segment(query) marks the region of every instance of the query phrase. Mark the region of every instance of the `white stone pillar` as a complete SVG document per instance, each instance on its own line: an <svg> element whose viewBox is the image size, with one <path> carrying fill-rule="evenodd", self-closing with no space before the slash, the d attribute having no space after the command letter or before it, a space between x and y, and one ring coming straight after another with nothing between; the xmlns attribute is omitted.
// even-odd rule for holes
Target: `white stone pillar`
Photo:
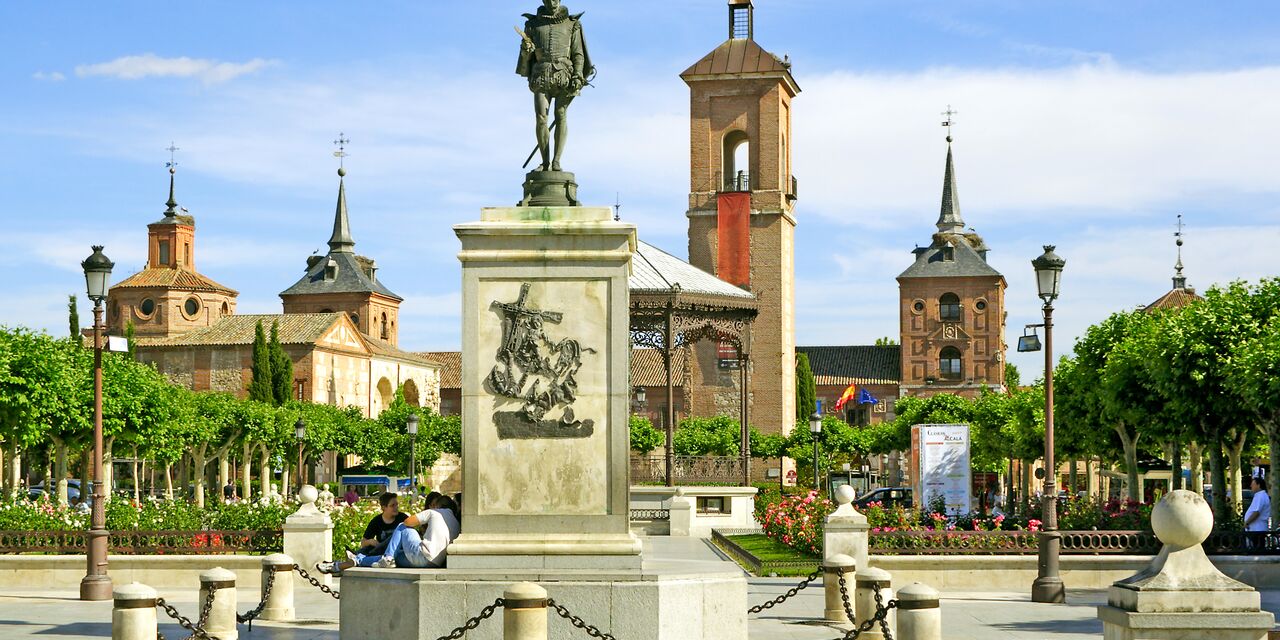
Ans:
<svg viewBox="0 0 1280 640"><path fill-rule="evenodd" d="M220 640L238 640L238 632L236 627L237 603L236 578L234 573L221 567L216 567L200 574L200 587L198 605L202 610L205 603L212 593L213 603L203 628L207 634Z"/></svg>
<svg viewBox="0 0 1280 640"><path fill-rule="evenodd" d="M857 622L859 626L876 615L877 610L874 587L879 585L882 604L887 605L893 597L890 573L882 569L868 567L856 570L856 585L854 603ZM859 638L876 639L884 638L881 625L877 623L868 631L863 633ZM893 610L889 610L886 619L889 630L893 632L896 622Z"/></svg>
<svg viewBox="0 0 1280 640"><path fill-rule="evenodd" d="M897 617L896 636L898 640L942 640L942 622L939 599L939 592L935 589L919 582L913 582L897 592L898 606L895 612Z"/></svg>
<svg viewBox="0 0 1280 640"><path fill-rule="evenodd" d="M823 580L825 596L825 605L824 618L829 621L840 623L852 623L844 607L844 601L840 589L842 576L846 592L850 598L850 609L854 609L851 594L855 587L856 560L850 556L843 554L838 554L824 560L823 564L824 574Z"/></svg>
<svg viewBox="0 0 1280 640"><path fill-rule="evenodd" d="M669 508L670 536L675 537L681 536L685 537L693 535L695 512L696 506L693 499L685 495L683 489L677 488L675 496L672 497Z"/></svg>
<svg viewBox="0 0 1280 640"><path fill-rule="evenodd" d="M836 500L839 506L826 519L823 538L824 550L824 558L829 558L841 554L851 556L855 561L858 568L869 568L869 525L866 517L854 509L851 503L856 495L854 489L848 485L843 485L836 490Z"/></svg>
<svg viewBox="0 0 1280 640"><path fill-rule="evenodd" d="M116 586L113 591L112 632L112 640L155 640L157 636L157 592L146 585L135 582L127 585Z"/></svg>
<svg viewBox="0 0 1280 640"><path fill-rule="evenodd" d="M316 564L332 560L332 536L333 524L329 515L319 510L315 504L318 494L314 486L306 485L299 490L298 495L301 504L295 513L287 517L283 528L284 534L283 552L293 558L299 566L314 574L313 568ZM327 573L316 576L322 584L332 585L331 578Z"/></svg>
<svg viewBox="0 0 1280 640"><path fill-rule="evenodd" d="M504 591L503 640L547 640L548 634L547 591L538 585L528 582L522 582L511 585Z"/></svg>
<svg viewBox="0 0 1280 640"><path fill-rule="evenodd" d="M262 577L261 588L266 600L266 604L263 609L260 617L265 620L282 621L293 621L296 616L294 601L294 559L285 554L273 554L264 557L262 561ZM268 577L274 577L270 594L265 594Z"/></svg>

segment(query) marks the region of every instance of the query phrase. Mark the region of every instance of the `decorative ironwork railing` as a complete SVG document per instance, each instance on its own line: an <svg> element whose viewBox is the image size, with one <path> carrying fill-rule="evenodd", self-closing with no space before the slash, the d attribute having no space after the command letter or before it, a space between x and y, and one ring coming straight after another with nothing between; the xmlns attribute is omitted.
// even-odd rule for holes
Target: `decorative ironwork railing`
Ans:
<svg viewBox="0 0 1280 640"><path fill-rule="evenodd" d="M878 531L870 534L870 549L872 553L897 555L968 554L1033 554L1037 552L1038 534L1026 531ZM1061 554L1066 555L1156 555L1163 546L1153 533L1148 531L1061 531ZM1233 532L1219 531L1211 534L1202 546L1208 555L1280 555L1280 532Z"/></svg>
<svg viewBox="0 0 1280 640"><path fill-rule="evenodd" d="M630 521L666 521L670 520L670 511L667 509L630 509Z"/></svg>
<svg viewBox="0 0 1280 640"><path fill-rule="evenodd" d="M108 544L110 553L133 555L156 554L193 554L274 553L283 550L283 530L215 530L193 531L109 531ZM0 554L43 552L50 553L76 553L85 551L87 531L28 531L0 530Z"/></svg>
<svg viewBox="0 0 1280 640"><path fill-rule="evenodd" d="M720 482L732 485L738 485L743 478L741 457L723 456L684 456L678 455L673 458L672 474L675 484ZM631 465L631 482L636 483L663 482L666 477L666 465L665 456L661 454L639 457L633 457Z"/></svg>

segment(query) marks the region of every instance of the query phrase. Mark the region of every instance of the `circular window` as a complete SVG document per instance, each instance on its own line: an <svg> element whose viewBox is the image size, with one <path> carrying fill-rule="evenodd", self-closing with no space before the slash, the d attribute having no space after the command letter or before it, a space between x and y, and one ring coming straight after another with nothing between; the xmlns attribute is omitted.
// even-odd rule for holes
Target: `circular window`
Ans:
<svg viewBox="0 0 1280 640"><path fill-rule="evenodd" d="M188 298L184 304L183 309L186 315L191 316L195 316L200 310L200 302L195 298Z"/></svg>
<svg viewBox="0 0 1280 640"><path fill-rule="evenodd" d="M987 307L987 304L985 300L978 300L975 304L975 308L979 311L985 311Z"/></svg>
<svg viewBox="0 0 1280 640"><path fill-rule="evenodd" d="M923 312L925 307L924 301L917 300L913 305L913 310L918 313Z"/></svg>
<svg viewBox="0 0 1280 640"><path fill-rule="evenodd" d="M138 307L138 310L141 315L148 318L154 314L156 305L153 299L148 298L141 301Z"/></svg>

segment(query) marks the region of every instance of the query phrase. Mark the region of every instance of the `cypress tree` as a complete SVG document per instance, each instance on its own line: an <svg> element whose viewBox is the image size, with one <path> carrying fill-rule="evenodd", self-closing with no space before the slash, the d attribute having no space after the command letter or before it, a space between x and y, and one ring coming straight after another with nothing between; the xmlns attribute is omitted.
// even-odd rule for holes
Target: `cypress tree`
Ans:
<svg viewBox="0 0 1280 640"><path fill-rule="evenodd" d="M284 349L279 339L279 332L278 321L274 321L270 333L269 349L272 368L272 388L275 404L282 405L289 401L291 397L293 374L293 363Z"/></svg>
<svg viewBox="0 0 1280 640"><path fill-rule="evenodd" d="M68 295L68 302L70 336L74 339L79 339L80 335L80 324L77 306L77 297L74 295Z"/></svg>
<svg viewBox="0 0 1280 640"><path fill-rule="evenodd" d="M816 385L807 354L799 353L796 356L796 417L798 421L805 422L816 407Z"/></svg>
<svg viewBox="0 0 1280 640"><path fill-rule="evenodd" d="M130 359L136 359L135 336L136 329L132 319L127 319L125 330L125 335L128 353Z"/></svg>
<svg viewBox="0 0 1280 640"><path fill-rule="evenodd" d="M257 322L252 350L252 379L249 385L248 392L249 399L271 404L275 404L272 377L273 364L265 333L261 321Z"/></svg>

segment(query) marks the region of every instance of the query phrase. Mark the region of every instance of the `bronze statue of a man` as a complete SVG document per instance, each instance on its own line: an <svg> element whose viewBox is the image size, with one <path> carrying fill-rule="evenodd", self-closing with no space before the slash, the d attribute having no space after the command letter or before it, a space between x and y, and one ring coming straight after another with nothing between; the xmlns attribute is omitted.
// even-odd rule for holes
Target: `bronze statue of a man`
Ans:
<svg viewBox="0 0 1280 640"><path fill-rule="evenodd" d="M560 161L567 132L566 112L569 105L594 75L595 71L589 56L580 21L581 13L572 15L558 0L544 0L536 14L523 14L526 20L516 72L527 79L529 88L533 92L536 121L536 138L541 161L536 171L561 171ZM548 126L548 110L553 101L555 118L553 125ZM551 152L551 129L555 129L554 157Z"/></svg>

